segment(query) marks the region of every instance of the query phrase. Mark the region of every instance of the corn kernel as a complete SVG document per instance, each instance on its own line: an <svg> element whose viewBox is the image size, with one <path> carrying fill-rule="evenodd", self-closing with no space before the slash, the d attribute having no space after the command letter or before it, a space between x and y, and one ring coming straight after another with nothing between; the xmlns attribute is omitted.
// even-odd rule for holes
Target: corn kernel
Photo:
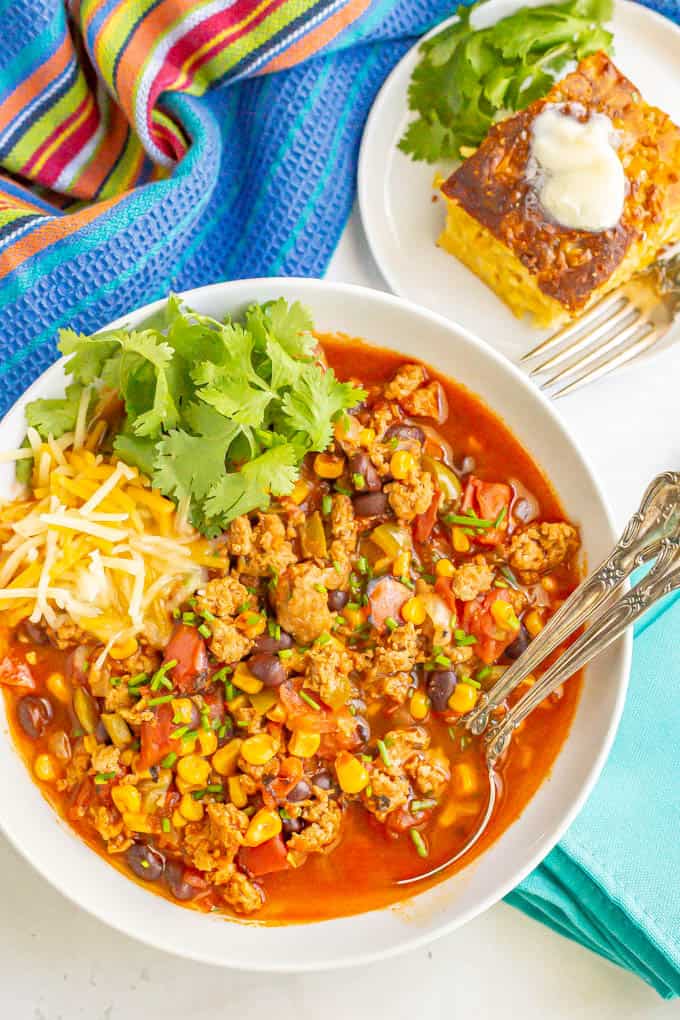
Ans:
<svg viewBox="0 0 680 1020"><path fill-rule="evenodd" d="M231 801L236 807L240 809L246 806L248 799L241 782L240 777L236 776L230 776L227 781L229 796Z"/></svg>
<svg viewBox="0 0 680 1020"><path fill-rule="evenodd" d="M376 440L376 433L374 429L370 428L362 428L358 435L358 442L364 447L368 447Z"/></svg>
<svg viewBox="0 0 680 1020"><path fill-rule="evenodd" d="M180 793L189 793L196 788L194 784L185 780L181 778L178 774L175 778L175 783Z"/></svg>
<svg viewBox="0 0 680 1020"><path fill-rule="evenodd" d="M456 568L449 558L440 558L435 565L435 573L437 576L451 578L454 574Z"/></svg>
<svg viewBox="0 0 680 1020"><path fill-rule="evenodd" d="M448 707L453 711L462 714L466 713L472 709L476 703L478 696L477 690L469 684L461 682L457 684L448 701Z"/></svg>
<svg viewBox="0 0 680 1020"><path fill-rule="evenodd" d="M36 665L38 660L36 651L31 650L31 651L26 652L25 657L26 661L30 665Z"/></svg>
<svg viewBox="0 0 680 1020"><path fill-rule="evenodd" d="M314 460L314 471L319 477L327 479L335 479L341 476L344 470L345 465L344 458L338 457L324 453L319 453Z"/></svg>
<svg viewBox="0 0 680 1020"><path fill-rule="evenodd" d="M366 618L365 610L361 608L357 609L346 607L342 610L342 614L349 627L354 630L362 626Z"/></svg>
<svg viewBox="0 0 680 1020"><path fill-rule="evenodd" d="M410 699L409 708L411 715L414 719L419 721L425 719L428 713L430 705L429 699L423 691L418 688Z"/></svg>
<svg viewBox="0 0 680 1020"><path fill-rule="evenodd" d="M437 825L442 827L449 828L455 823L458 817L458 806L455 799L450 799L439 813L437 819Z"/></svg>
<svg viewBox="0 0 680 1020"><path fill-rule="evenodd" d="M189 740L184 739L180 740L176 752L179 757L185 757L196 753L197 742L195 737Z"/></svg>
<svg viewBox="0 0 680 1020"><path fill-rule="evenodd" d="M138 648L138 641L132 636L125 640L112 646L109 651L109 656L115 660L123 660L134 654Z"/></svg>
<svg viewBox="0 0 680 1020"><path fill-rule="evenodd" d="M194 754L179 759L177 766L177 774L186 782L199 787L204 786L208 779L211 769L210 764L204 759Z"/></svg>
<svg viewBox="0 0 680 1020"><path fill-rule="evenodd" d="M261 844L278 835L282 829L282 824L281 819L278 813L269 809L261 808L252 818L248 827L245 838L246 845L253 847Z"/></svg>
<svg viewBox="0 0 680 1020"><path fill-rule="evenodd" d="M491 614L494 620L499 627L509 632L520 629L520 623L510 603L500 599L496 599L491 606Z"/></svg>
<svg viewBox="0 0 680 1020"><path fill-rule="evenodd" d="M58 701L64 704L69 704L71 700L72 694L70 686L62 673L56 672L49 674L46 683L48 690Z"/></svg>
<svg viewBox="0 0 680 1020"><path fill-rule="evenodd" d="M144 814L136 812L125 812L123 815L123 820L126 827L133 832L149 834L154 831L148 816Z"/></svg>
<svg viewBox="0 0 680 1020"><path fill-rule="evenodd" d="M270 735L266 733L259 733L244 740L241 746L241 753L244 759L251 765L263 765L270 761L276 754L276 744Z"/></svg>
<svg viewBox="0 0 680 1020"><path fill-rule="evenodd" d="M260 715L264 715L278 703L278 693L276 689L264 689L258 693L250 695L250 700L251 704Z"/></svg>
<svg viewBox="0 0 680 1020"><path fill-rule="evenodd" d="M534 638L543 628L544 622L539 612L535 610L530 610L524 617L523 621L526 628L530 635Z"/></svg>
<svg viewBox="0 0 680 1020"><path fill-rule="evenodd" d="M114 804L121 814L131 813L135 814L140 812L141 806L141 795L139 791L135 786L129 785L117 785L112 788L111 795Z"/></svg>
<svg viewBox="0 0 680 1020"><path fill-rule="evenodd" d="M426 615L426 608L423 599L418 596L414 596L405 602L401 609L401 614L404 620L408 623L412 623L415 625L420 625L425 621Z"/></svg>
<svg viewBox="0 0 680 1020"><path fill-rule="evenodd" d="M558 584L556 579L550 575L546 575L541 580L541 584L544 589L548 592L553 592L557 590Z"/></svg>
<svg viewBox="0 0 680 1020"><path fill-rule="evenodd" d="M453 548L456 552L465 553L469 551L470 547L470 540L461 527L453 527L451 531Z"/></svg>
<svg viewBox="0 0 680 1020"><path fill-rule="evenodd" d="M452 773L452 781L454 790L457 795L462 797L469 796L477 792L478 788L478 778L475 769L467 762L460 762L453 766Z"/></svg>
<svg viewBox="0 0 680 1020"><path fill-rule="evenodd" d="M397 450L392 456L390 460L390 471L393 477L398 480L403 480L407 478L412 471L415 465L415 458L411 452L404 450Z"/></svg>
<svg viewBox="0 0 680 1020"><path fill-rule="evenodd" d="M175 809L172 814L171 823L174 828L182 828L187 825L187 821L184 817L179 810Z"/></svg>
<svg viewBox="0 0 680 1020"><path fill-rule="evenodd" d="M265 714L270 721L277 723L283 723L286 719L286 712L282 704L279 702Z"/></svg>
<svg viewBox="0 0 680 1020"><path fill-rule="evenodd" d="M52 755L46 753L42 753L35 758L34 765L34 772L37 778L44 782L54 782L57 777L57 773L56 762Z"/></svg>
<svg viewBox="0 0 680 1020"><path fill-rule="evenodd" d="M361 792L369 783L369 773L358 758L346 751L340 751L336 758L335 765L338 781L344 793L353 794Z"/></svg>
<svg viewBox="0 0 680 1020"><path fill-rule="evenodd" d="M311 485L305 479L299 479L295 484L288 498L297 505L299 505L305 501L311 490Z"/></svg>
<svg viewBox="0 0 680 1020"><path fill-rule="evenodd" d="M249 694L257 694L262 690L263 686L262 681L253 675L247 667L245 663L239 662L233 674L233 683L241 690Z"/></svg>
<svg viewBox="0 0 680 1020"><path fill-rule="evenodd" d="M398 577L408 577L410 569L411 556L409 551L403 551L396 556L393 562L393 573Z"/></svg>
<svg viewBox="0 0 680 1020"><path fill-rule="evenodd" d="M200 821L204 813L204 807L201 801L195 799L188 793L184 793L181 800L179 810L181 814L187 821L192 822Z"/></svg>
<svg viewBox="0 0 680 1020"><path fill-rule="evenodd" d="M179 698L173 700L171 704L173 712L173 722L179 725L191 725L194 715L193 702L188 698Z"/></svg>
<svg viewBox="0 0 680 1020"><path fill-rule="evenodd" d="M200 730L198 734L198 741L200 749L200 754L205 757L209 757L217 751L218 743L218 739L216 733L212 730Z"/></svg>
<svg viewBox="0 0 680 1020"><path fill-rule="evenodd" d="M224 776L228 776L234 774L242 743L242 739L234 738L223 747L216 751L212 758L212 763L213 767L218 774Z"/></svg>
<svg viewBox="0 0 680 1020"><path fill-rule="evenodd" d="M320 734L302 730L295 730L288 743L288 749L291 755L301 758L310 758L318 751L320 744Z"/></svg>
<svg viewBox="0 0 680 1020"><path fill-rule="evenodd" d="M266 620L263 614L256 613L250 609L240 614L235 620L235 624L240 631L247 637L253 639L261 635L266 630Z"/></svg>

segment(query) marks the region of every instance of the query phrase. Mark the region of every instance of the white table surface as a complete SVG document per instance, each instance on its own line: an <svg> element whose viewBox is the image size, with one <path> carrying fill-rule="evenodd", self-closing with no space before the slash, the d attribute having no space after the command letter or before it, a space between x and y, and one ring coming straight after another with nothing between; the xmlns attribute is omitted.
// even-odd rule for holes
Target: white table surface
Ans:
<svg viewBox="0 0 680 1020"><path fill-rule="evenodd" d="M666 1003L638 979L556 935L503 904L430 947L390 961L335 974L277 977L232 972L183 961L146 947L112 931L63 899L0 837L0 1020L161 1020L211 1020L234 1015L253 1020L317 1020L362 1020L382 1015L394 1020L472 1020L521 1015L524 1020L668 1020L680 1017L680 1002ZM561 401L560 409L601 478L619 524L629 515L648 481L660 470L680 465L680 431L677 413L680 351L678 347ZM328 274L330 278L384 288L355 212L345 232Z"/></svg>

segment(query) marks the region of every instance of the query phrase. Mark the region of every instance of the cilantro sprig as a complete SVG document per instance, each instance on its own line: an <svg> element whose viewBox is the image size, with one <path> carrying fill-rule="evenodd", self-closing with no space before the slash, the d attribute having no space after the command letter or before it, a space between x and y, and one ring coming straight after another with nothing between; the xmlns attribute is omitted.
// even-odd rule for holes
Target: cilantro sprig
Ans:
<svg viewBox="0 0 680 1020"><path fill-rule="evenodd" d="M69 359L65 367L72 379L62 400L38 400L27 406L27 421L44 437L57 437L73 428L84 386L92 386L91 411L99 394L114 390L122 398L125 412L112 445L113 453L150 476L158 489L173 500L188 505L190 521L207 536L219 533L238 515L268 506L272 498L290 494L298 478L303 457L310 451L323 451L331 441L335 419L364 398L364 390L338 380L332 370L319 363L311 316L298 302L289 304L283 299L249 307L242 319L221 322L184 307L175 295L170 296L163 318L141 330L120 329L88 337L69 330L61 330L59 348Z"/></svg>
<svg viewBox="0 0 680 1020"><path fill-rule="evenodd" d="M399 143L399 148L415 160L433 163L443 159L461 159L481 142L494 122L544 96L567 65L599 50L612 51L612 35L602 25L612 17L612 0L569 0L560 4L521 9L487 28L475 29L471 21L476 10L484 7L483 2L457 8L457 21L420 45L422 56L412 75L408 95L409 108L418 115L409 125Z"/></svg>

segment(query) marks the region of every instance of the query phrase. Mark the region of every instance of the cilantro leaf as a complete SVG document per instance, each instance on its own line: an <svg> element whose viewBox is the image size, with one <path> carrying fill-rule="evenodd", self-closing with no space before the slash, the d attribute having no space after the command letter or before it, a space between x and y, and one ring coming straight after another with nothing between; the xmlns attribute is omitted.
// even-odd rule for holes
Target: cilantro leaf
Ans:
<svg viewBox="0 0 680 1020"><path fill-rule="evenodd" d="M90 336L75 333L72 329L60 329L58 347L61 353L66 356L72 355L65 367L67 372L72 375L74 381L88 386L101 376L105 362L115 354L119 347L118 341L111 338L111 334L101 334Z"/></svg>
<svg viewBox="0 0 680 1020"><path fill-rule="evenodd" d="M49 434L54 438L58 438L65 433L74 430L84 386L78 383L71 383L66 389L64 398L52 399L38 399L30 403L26 409L26 417L27 425L36 429L42 438L47 438Z"/></svg>
<svg viewBox="0 0 680 1020"><path fill-rule="evenodd" d="M255 509L267 509L272 496L283 496L291 491L299 475L297 451L292 444L285 442L274 446L243 465L240 470L225 474L213 485L205 502L205 513L208 519L217 519L223 527L236 517Z"/></svg>
<svg viewBox="0 0 680 1020"><path fill-rule="evenodd" d="M421 57L412 74L408 92L409 108L417 114L406 129L397 146L416 161L435 163L440 160L461 159L482 142L494 120L525 107L548 92L557 76L567 65L599 50L612 51L612 34L602 26L612 15L612 0L568 0L564 3L524 8L486 28L475 29L472 24L473 12L482 5L480 1L469 7L459 6L455 22L421 45Z"/></svg>
<svg viewBox="0 0 680 1020"><path fill-rule="evenodd" d="M113 449L117 456L127 463L138 468L144 474L151 478L154 468L154 463L156 452L156 444L153 439L140 437L126 432L121 432L114 438Z"/></svg>
<svg viewBox="0 0 680 1020"><path fill-rule="evenodd" d="M313 324L310 312L298 302L288 305L284 298L261 305L250 306L246 314L246 324L258 347L262 349L266 347L267 339L274 340L292 357L301 357L309 355L314 351L317 342L311 332Z"/></svg>
<svg viewBox="0 0 680 1020"><path fill-rule="evenodd" d="M333 423L341 412L353 406L366 396L365 391L356 389L352 384L338 381L332 369L324 371L315 363L304 365L300 373L296 388L286 393L282 402L282 417L289 429L302 435L307 448L313 450L324 450L331 443Z"/></svg>

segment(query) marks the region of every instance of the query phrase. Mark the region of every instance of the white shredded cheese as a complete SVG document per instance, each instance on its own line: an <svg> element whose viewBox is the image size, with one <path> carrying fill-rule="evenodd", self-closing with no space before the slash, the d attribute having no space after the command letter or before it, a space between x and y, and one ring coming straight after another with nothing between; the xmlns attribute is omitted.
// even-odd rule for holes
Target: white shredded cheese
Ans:
<svg viewBox="0 0 680 1020"><path fill-rule="evenodd" d="M91 390L91 386L86 386L81 395L77 413L74 433L73 444L74 449L78 449L82 447L86 434L87 416L90 400Z"/></svg>
<svg viewBox="0 0 680 1020"><path fill-rule="evenodd" d="M126 532L119 529L110 528L100 524L63 513L50 513L41 515L41 519L45 524L87 534L112 542L118 542L126 538Z"/></svg>
<svg viewBox="0 0 680 1020"><path fill-rule="evenodd" d="M83 505L79 508L79 512L85 517L98 506L115 488L122 477L130 479L134 476L134 472L120 461L112 473Z"/></svg>

